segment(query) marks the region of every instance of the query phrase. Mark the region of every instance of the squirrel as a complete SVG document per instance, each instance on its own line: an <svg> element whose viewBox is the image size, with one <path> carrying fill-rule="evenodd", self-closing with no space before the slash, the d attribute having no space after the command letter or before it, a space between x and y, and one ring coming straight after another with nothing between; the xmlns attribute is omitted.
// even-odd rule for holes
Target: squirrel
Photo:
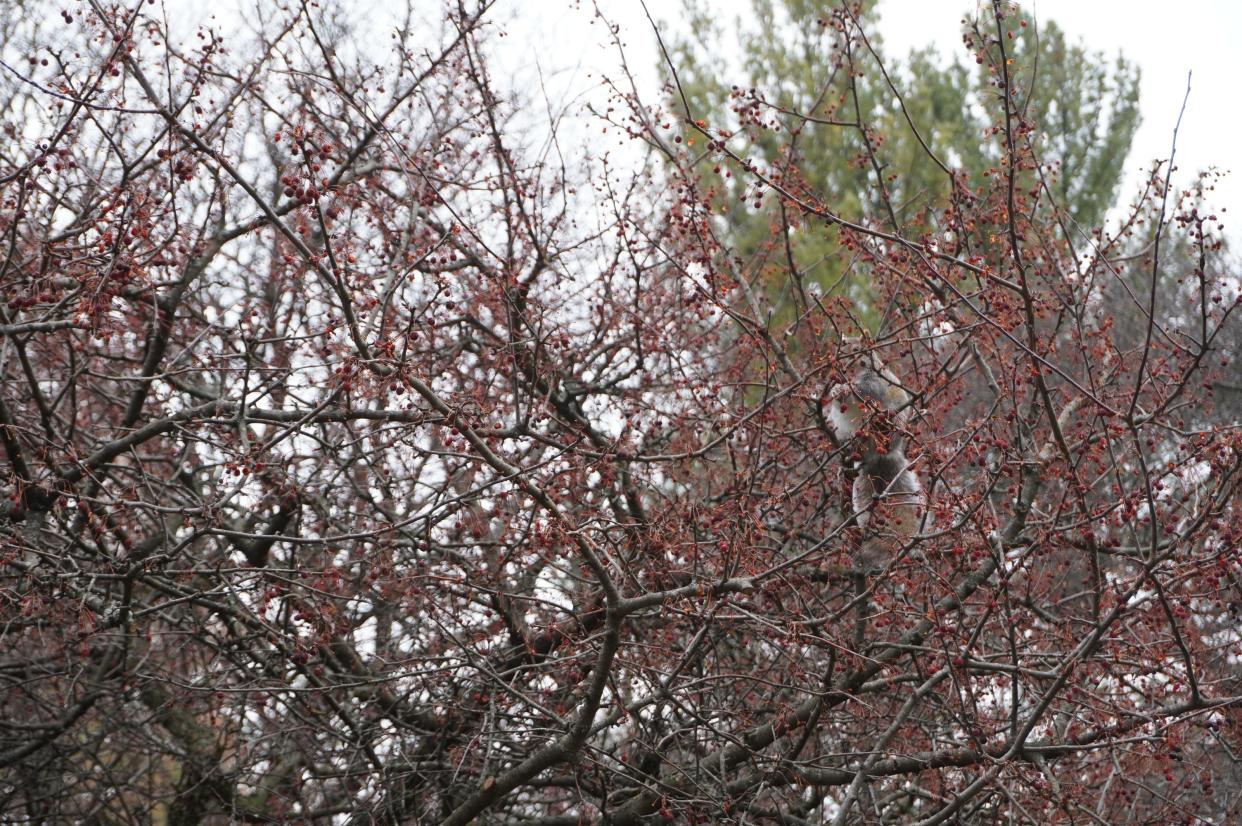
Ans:
<svg viewBox="0 0 1242 826"><path fill-rule="evenodd" d="M926 501L922 485L906 455L906 425L911 416L912 397L873 352L866 352L867 363L855 375L851 382L834 385L826 396L824 417L839 442L854 440L856 446L854 468L857 474L852 486L852 505L863 536L855 562L857 567L867 570L883 568L909 539L923 528Z"/></svg>

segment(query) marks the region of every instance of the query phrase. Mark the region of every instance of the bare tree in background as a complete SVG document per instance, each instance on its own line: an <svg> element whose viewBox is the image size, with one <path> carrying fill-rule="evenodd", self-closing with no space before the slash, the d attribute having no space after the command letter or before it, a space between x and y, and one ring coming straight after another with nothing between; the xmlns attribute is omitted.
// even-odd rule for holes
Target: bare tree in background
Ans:
<svg viewBox="0 0 1242 826"><path fill-rule="evenodd" d="M970 43L994 77L991 140L1001 159L982 190L969 190L939 157L952 197L903 226L890 206L876 215L844 215L796 174L747 160L747 144L816 129L861 129L878 204L887 203L883 135L834 111L782 112L733 128L644 104L620 64L589 153L559 135L488 71L497 11L487 3L416 4L384 45L341 3L272 5L256 34L175 36L159 3L52 5L6 2L0 158L0 486L0 819L7 823L489 823L1228 823L1239 817L1240 433L1210 408L1211 388L1235 385L1237 274L1225 272L1220 223L1156 172L1122 232L1072 244L1040 158L1021 104L1032 78L1009 76L1008 48L1029 33L998 3L972 24ZM704 168L746 180L747 203L781 202L772 240L831 231L843 263L869 278L868 308L811 290L790 257L738 258L725 244ZM880 497L854 497L857 474L896 445L920 485L920 529L895 532L878 564L857 564ZM844 431L831 423L831 392L878 363L902 393ZM826 61L864 47L853 9L825 4L821 33Z"/></svg>

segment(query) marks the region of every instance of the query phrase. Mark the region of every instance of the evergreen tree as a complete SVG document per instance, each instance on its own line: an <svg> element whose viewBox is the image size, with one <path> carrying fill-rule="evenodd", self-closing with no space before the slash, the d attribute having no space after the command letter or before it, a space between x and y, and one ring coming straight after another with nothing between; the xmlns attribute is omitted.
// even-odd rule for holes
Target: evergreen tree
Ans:
<svg viewBox="0 0 1242 826"><path fill-rule="evenodd" d="M970 197L1000 161L1003 144L993 130L1005 122L997 78L984 56L989 28L970 15L963 19L964 39L979 65L922 48L900 59L885 53L874 0L844 6L808 0L752 0L749 20L723 24L705 0L683 0L691 34L667 43L679 83L669 98L672 111L731 133L730 146L763 167L782 188L819 200L840 216L888 230L944 239L942 216L955 197ZM1059 230L1077 244L1101 224L1115 197L1130 144L1138 124L1138 69L1121 57L1113 61L1079 43L1071 43L1055 23L1023 19L1022 36L1009 45L1010 72L1025 139L1031 141L1043 167L1025 172L1021 186L1045 186L1044 207L1051 214L1049 198L1062 207ZM778 198L764 199L723 167L716 170L705 156L702 174L716 177L716 211L722 215L721 228L736 251L765 275L779 312L790 311L780 294L791 282L851 296L868 326L875 326L878 311L869 300L868 279L851 268L851 256L832 227L803 225Z"/></svg>

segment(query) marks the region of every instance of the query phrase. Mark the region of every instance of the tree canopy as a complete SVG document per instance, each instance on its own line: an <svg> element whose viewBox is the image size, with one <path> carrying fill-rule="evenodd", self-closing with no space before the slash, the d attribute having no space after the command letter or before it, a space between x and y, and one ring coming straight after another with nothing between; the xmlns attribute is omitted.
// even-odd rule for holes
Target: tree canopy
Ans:
<svg viewBox="0 0 1242 826"><path fill-rule="evenodd" d="M843 217L873 216L881 228L918 235L944 229L943 215L960 188L979 193L1002 155L1001 145L988 137L995 125L996 72L980 58L968 61L927 48L902 56L889 55L875 29L885 5L872 2L848 4L843 15L832 13L836 6L808 0L752 0L747 18L728 21L709 3L685 0L683 34L668 43L679 80L667 106L729 129L745 155L772 168L782 184L830 199ZM1071 43L1056 23L1017 13L1019 36L1007 53L1011 81L1020 91L1019 112L1034 129L1026 138L1037 170L1023 170L1022 187L1047 186L1049 197L1039 203L1040 220L1057 219L1075 246L1101 225L1114 204L1130 144L1139 123L1139 69L1119 55L1114 61L1080 43ZM753 181L712 169L701 170L722 211L721 230L741 254L793 259L809 284L846 291L865 306L869 292L866 279L852 273L834 231L772 232L772 225L789 226L790 219L782 199L770 199L765 209L752 209ZM965 43L974 50L992 36L970 16L962 19Z"/></svg>
<svg viewBox="0 0 1242 826"><path fill-rule="evenodd" d="M595 24L614 50L591 113L570 112L502 70L499 10L486 0L398 5L390 19L343 1L269 6L234 32L183 23L160 3L0 3L0 606L0 822L17 824L638 826L651 823L860 824L1235 823L1241 816L1242 431L1212 399L1235 384L1240 285L1206 181L1175 189L1161 164L1113 229L1078 240L1110 163L1073 113L1038 110L1022 56L1037 35L1006 3L992 2L968 22L976 69L942 75L980 106L934 135L917 117L925 93L904 90L918 60L888 73L912 116L879 106L887 87L861 7L826 4L802 54L829 42L838 85L824 118L850 120L855 90L868 126L790 128L820 108L792 96L800 73L777 67L735 93L736 111L679 105L679 88L639 88L613 27ZM1049 168L1048 145L1101 178L1091 184ZM831 290L809 255L862 288ZM769 106L787 71L790 115ZM850 161L838 170L812 137Z"/></svg>

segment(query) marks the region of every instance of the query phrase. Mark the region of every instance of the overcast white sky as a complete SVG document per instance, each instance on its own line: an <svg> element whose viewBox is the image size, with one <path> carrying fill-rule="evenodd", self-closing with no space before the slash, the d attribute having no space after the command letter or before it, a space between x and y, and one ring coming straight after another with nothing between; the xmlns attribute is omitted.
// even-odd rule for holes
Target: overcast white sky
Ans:
<svg viewBox="0 0 1242 826"><path fill-rule="evenodd" d="M1198 170L1212 165L1234 173L1218 186L1212 206L1227 206L1229 235L1242 239L1242 95L1242 0L1023 0L1041 20L1055 20L1070 36L1112 56L1121 51L1142 69L1141 105L1143 120L1127 164L1128 176L1122 195L1131 196L1154 158L1168 158L1171 138L1185 91L1188 71L1193 71L1192 88L1176 147L1181 182ZM497 0L492 17L509 33L502 51L510 78L516 85L546 83L562 101L593 93L601 73L616 75L617 56L602 26L595 22L592 0ZM891 55L930 44L946 55L963 54L958 22L979 0L881 0L881 32ZM650 26L639 0L598 0L599 9L620 27L631 67L650 88L654 83L657 54ZM166 0L166 6L186 29L210 16L235 19L241 9L260 9L274 0L218 0L212 4L193 0ZM381 28L398 0L343 0L362 18ZM655 19L676 26L681 6L680 0L648 0ZM708 0L722 17L748 14L750 0ZM412 0L416 9L430 13L439 7L440 0Z"/></svg>
<svg viewBox="0 0 1242 826"><path fill-rule="evenodd" d="M1242 238L1242 92L1237 87L1242 80L1242 2L1227 0L1036 0L1022 4L1043 20L1055 20L1069 35L1111 55L1120 51L1142 68L1141 105L1143 120L1127 164L1130 175L1129 193L1152 158L1168 158L1172 133L1186 90L1187 73L1192 71L1191 90L1177 143L1177 166L1186 174L1212 165L1234 171L1217 189L1217 204L1229 206L1231 237ZM957 22L968 4L955 0L886 0L882 4L882 31L890 47L905 50L934 41L944 52L961 48Z"/></svg>
<svg viewBox="0 0 1242 826"><path fill-rule="evenodd" d="M1168 158L1172 133L1186 89L1187 73L1193 70L1192 87L1178 140L1177 161L1182 182L1198 170L1212 165L1235 173L1218 186L1212 206L1228 206L1229 235L1242 238L1242 75L1242 0L1025 0L1040 20L1055 20L1071 37L1111 56L1120 51L1142 68L1141 104L1143 120L1127 164L1128 176L1122 195L1133 194L1153 158ZM545 79L556 74L570 86L590 87L589 74L610 71L616 56L606 45L601 25L591 25L591 3L568 0L499 0L498 19L506 20L517 63L539 64ZM974 8L975 0L881 0L880 30L890 54L903 54L912 48L933 44L945 55L961 55L960 19ZM651 80L657 60L651 30L639 0L599 0L599 8L621 27L631 67ZM676 0L648 0L656 20L676 23L681 4ZM712 6L727 18L748 13L749 0L714 0Z"/></svg>

